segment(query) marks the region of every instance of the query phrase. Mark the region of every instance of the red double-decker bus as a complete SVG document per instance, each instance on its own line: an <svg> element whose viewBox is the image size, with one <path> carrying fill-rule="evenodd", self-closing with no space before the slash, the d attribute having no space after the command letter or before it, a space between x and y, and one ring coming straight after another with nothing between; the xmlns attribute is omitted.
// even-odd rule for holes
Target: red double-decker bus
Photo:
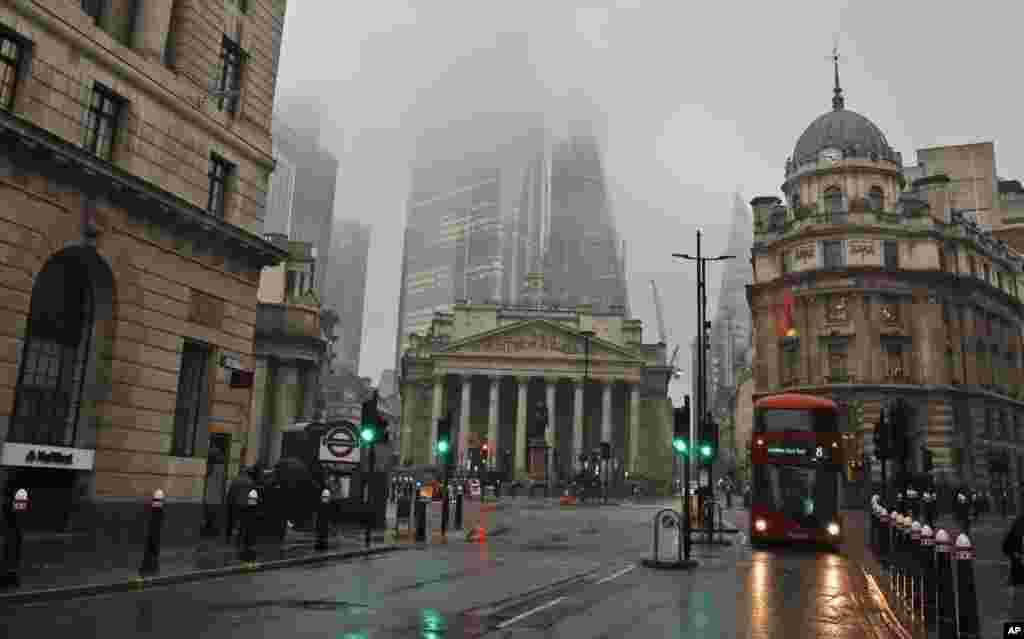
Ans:
<svg viewBox="0 0 1024 639"><path fill-rule="evenodd" d="M770 542L785 543L821 543L837 551L842 539L843 524L840 512L842 475L844 469L837 404L830 399L802 394L781 394L756 400L754 407L754 430L751 443L752 482L750 516L750 538L753 545Z"/></svg>

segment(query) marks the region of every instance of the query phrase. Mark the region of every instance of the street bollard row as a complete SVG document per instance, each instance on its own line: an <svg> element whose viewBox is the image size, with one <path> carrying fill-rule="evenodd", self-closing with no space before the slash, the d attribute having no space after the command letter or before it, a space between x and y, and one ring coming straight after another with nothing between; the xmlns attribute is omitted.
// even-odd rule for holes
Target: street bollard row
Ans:
<svg viewBox="0 0 1024 639"><path fill-rule="evenodd" d="M888 574L889 589L895 601L913 617L922 619L927 625L936 629L939 639L977 639L980 635L977 595L974 578L974 549L967 534L960 533L952 545L949 533L941 529L934 531L927 522L923 525L909 514L887 511L876 496L872 499L869 538L871 548ZM931 520L934 516L926 498L921 514Z"/></svg>

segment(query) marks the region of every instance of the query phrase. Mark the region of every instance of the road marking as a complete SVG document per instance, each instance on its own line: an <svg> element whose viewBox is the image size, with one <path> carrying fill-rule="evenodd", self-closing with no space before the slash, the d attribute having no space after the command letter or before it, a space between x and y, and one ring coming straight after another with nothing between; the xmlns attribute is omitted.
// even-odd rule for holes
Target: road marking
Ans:
<svg viewBox="0 0 1024 639"><path fill-rule="evenodd" d="M634 565L625 568L594 583L598 585L605 583L625 574L635 569L637 567Z"/></svg>
<svg viewBox="0 0 1024 639"><path fill-rule="evenodd" d="M501 629L519 621L529 616L558 604L566 598L564 597L558 597L558 598L536 607L517 616L498 624L497 628Z"/></svg>

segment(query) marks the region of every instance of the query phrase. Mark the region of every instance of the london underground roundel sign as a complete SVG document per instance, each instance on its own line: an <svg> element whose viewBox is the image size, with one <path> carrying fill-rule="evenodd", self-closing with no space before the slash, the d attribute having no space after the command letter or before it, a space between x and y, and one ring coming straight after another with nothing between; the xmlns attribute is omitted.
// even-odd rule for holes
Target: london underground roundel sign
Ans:
<svg viewBox="0 0 1024 639"><path fill-rule="evenodd" d="M358 463L360 458L358 440L358 434L354 426L344 424L328 431L322 438L320 447L319 456L320 461Z"/></svg>

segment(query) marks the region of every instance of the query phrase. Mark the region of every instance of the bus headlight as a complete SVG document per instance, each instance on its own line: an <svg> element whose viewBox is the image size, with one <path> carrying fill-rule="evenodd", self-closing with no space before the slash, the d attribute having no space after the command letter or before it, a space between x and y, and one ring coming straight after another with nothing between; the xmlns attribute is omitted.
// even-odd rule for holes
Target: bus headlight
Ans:
<svg viewBox="0 0 1024 639"><path fill-rule="evenodd" d="M827 529L828 534L832 536L838 536L840 532L840 528L838 524L833 522L828 524Z"/></svg>
<svg viewBox="0 0 1024 639"><path fill-rule="evenodd" d="M757 519L755 522L755 529L759 532L763 532L767 529L767 524L765 520L761 519Z"/></svg>

